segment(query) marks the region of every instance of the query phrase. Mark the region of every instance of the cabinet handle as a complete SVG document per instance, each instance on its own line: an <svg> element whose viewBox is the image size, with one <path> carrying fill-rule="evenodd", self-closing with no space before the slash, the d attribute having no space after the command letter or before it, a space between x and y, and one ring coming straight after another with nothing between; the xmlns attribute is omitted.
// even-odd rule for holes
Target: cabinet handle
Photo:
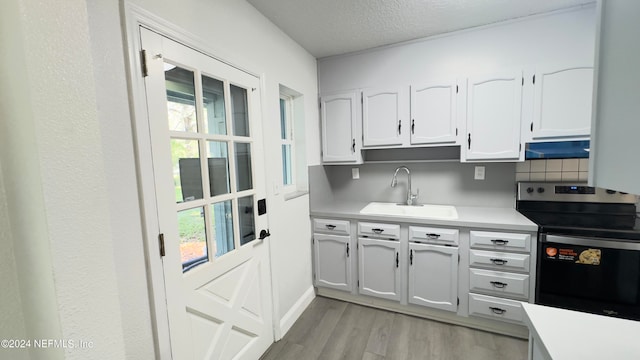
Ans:
<svg viewBox="0 0 640 360"><path fill-rule="evenodd" d="M501 289L505 288L508 284L506 283L501 282L497 281L491 281L490 283L495 287Z"/></svg>
<svg viewBox="0 0 640 360"><path fill-rule="evenodd" d="M325 225L326 228L330 230L332 230L336 228L336 226L334 225L329 224Z"/></svg>
<svg viewBox="0 0 640 360"><path fill-rule="evenodd" d="M352 139L352 152L355 153L355 145L356 147L355 139Z"/></svg>
<svg viewBox="0 0 640 360"><path fill-rule="evenodd" d="M441 236L440 234L432 233L426 233L426 236L430 239L437 239Z"/></svg>
<svg viewBox="0 0 640 360"><path fill-rule="evenodd" d="M506 311L507 310L496 307L489 307L490 310L495 314L496 314L500 315L505 313Z"/></svg>
<svg viewBox="0 0 640 360"><path fill-rule="evenodd" d="M346 246L346 254L348 258L349 256L349 249L350 251L349 243L347 243Z"/></svg>
<svg viewBox="0 0 640 360"><path fill-rule="evenodd" d="M468 137L468 149L470 149L471 143L471 135L469 132Z"/></svg>
<svg viewBox="0 0 640 360"><path fill-rule="evenodd" d="M413 261L413 250L410 250L410 265L412 265Z"/></svg>
<svg viewBox="0 0 640 360"><path fill-rule="evenodd" d="M396 266L398 269L399 265L399 254L400 253L396 252Z"/></svg>
<svg viewBox="0 0 640 360"><path fill-rule="evenodd" d="M413 134L414 134L415 126L415 121L416 120L412 119L411 132Z"/></svg>
<svg viewBox="0 0 640 360"><path fill-rule="evenodd" d="M505 245L509 242L508 240L498 239L491 239L493 240L489 240L495 245Z"/></svg>
<svg viewBox="0 0 640 360"><path fill-rule="evenodd" d="M489 260L496 265L503 265L507 263L508 261L503 259L493 258Z"/></svg>
<svg viewBox="0 0 640 360"><path fill-rule="evenodd" d="M401 120L398 120L398 134L401 135Z"/></svg>
<svg viewBox="0 0 640 360"><path fill-rule="evenodd" d="M372 231L377 234L381 234L384 230L384 229L377 228L373 228Z"/></svg>

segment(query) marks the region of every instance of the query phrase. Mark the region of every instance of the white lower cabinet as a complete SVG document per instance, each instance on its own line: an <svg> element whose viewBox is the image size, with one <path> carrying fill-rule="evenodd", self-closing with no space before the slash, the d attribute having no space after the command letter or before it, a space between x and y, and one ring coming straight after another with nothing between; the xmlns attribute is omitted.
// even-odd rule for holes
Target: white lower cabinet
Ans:
<svg viewBox="0 0 640 360"><path fill-rule="evenodd" d="M400 286L401 282L400 266L405 266L400 258L400 242L392 240L382 240L378 239L358 238L359 285L358 288L360 294L368 295L390 300L400 300L401 296Z"/></svg>
<svg viewBox="0 0 640 360"><path fill-rule="evenodd" d="M414 304L450 311L456 312L458 304L458 247L427 244L409 243L409 265L408 302Z"/></svg>
<svg viewBox="0 0 640 360"><path fill-rule="evenodd" d="M314 234L314 244L315 284L318 286L347 291L351 291L352 287L351 264L352 249L350 249L350 237L324 234Z"/></svg>

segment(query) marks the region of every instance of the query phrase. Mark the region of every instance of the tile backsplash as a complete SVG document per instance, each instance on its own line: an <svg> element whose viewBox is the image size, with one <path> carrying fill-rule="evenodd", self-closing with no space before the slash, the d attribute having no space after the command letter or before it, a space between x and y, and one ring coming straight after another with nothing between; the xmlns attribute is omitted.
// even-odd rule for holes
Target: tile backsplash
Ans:
<svg viewBox="0 0 640 360"><path fill-rule="evenodd" d="M529 160L516 164L516 181L537 181L560 182L573 182L577 181L586 182L588 177L588 170L589 162L587 158L577 159L573 158L571 159L551 159Z"/></svg>

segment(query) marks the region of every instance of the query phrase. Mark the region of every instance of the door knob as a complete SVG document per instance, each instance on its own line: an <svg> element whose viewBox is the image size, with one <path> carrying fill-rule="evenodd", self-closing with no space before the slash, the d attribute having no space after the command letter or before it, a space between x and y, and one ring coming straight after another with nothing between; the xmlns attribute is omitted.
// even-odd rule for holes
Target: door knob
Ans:
<svg viewBox="0 0 640 360"><path fill-rule="evenodd" d="M268 229L262 229L260 232L259 239L262 240L263 240L271 235Z"/></svg>

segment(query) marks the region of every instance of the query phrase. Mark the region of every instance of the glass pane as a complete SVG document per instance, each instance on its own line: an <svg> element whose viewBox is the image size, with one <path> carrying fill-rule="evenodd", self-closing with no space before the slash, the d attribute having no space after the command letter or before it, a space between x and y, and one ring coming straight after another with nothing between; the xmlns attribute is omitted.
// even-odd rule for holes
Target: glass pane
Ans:
<svg viewBox="0 0 640 360"><path fill-rule="evenodd" d="M248 113L247 94L246 89L232 85L230 86L233 127L233 134L236 136L250 136L249 128Z"/></svg>
<svg viewBox="0 0 640 360"><path fill-rule="evenodd" d="M171 149L176 202L185 202L203 198L203 192L201 168L200 164L198 142L197 140L191 140L171 139Z"/></svg>
<svg viewBox="0 0 640 360"><path fill-rule="evenodd" d="M254 211L253 196L249 196L238 199L239 215L240 237L241 246L256 239L254 216Z"/></svg>
<svg viewBox="0 0 640 360"><path fill-rule="evenodd" d="M281 139L286 140L287 138L287 131L286 110L286 102L284 99L280 99L280 105L281 135Z"/></svg>
<svg viewBox="0 0 640 360"><path fill-rule="evenodd" d="M231 200L223 202L211 204L211 221L213 233L213 238L214 240L212 246L214 246L213 252L215 257L221 256L235 248L234 240L233 225L232 202Z"/></svg>
<svg viewBox="0 0 640 360"><path fill-rule="evenodd" d="M241 191L245 190L252 189L252 176L250 144L246 143L235 143L235 156L237 176L237 191Z"/></svg>
<svg viewBox="0 0 640 360"><path fill-rule="evenodd" d="M195 97L194 72L175 66L171 64L165 63L165 82L167 95L168 119L169 130L174 131L180 131L197 132Z"/></svg>
<svg viewBox="0 0 640 360"><path fill-rule="evenodd" d="M204 209L201 207L177 212L178 218L178 223L180 243L180 250L183 272L185 272L199 265L208 261L208 253L206 243L206 238L204 214Z"/></svg>
<svg viewBox="0 0 640 360"><path fill-rule="evenodd" d="M207 152L210 189L210 195L213 196L230 193L229 169L228 158L228 147L227 142L209 141L207 144Z"/></svg>
<svg viewBox="0 0 640 360"><path fill-rule="evenodd" d="M224 98L224 85L222 81L205 76L202 76L203 98L205 125L205 132L209 134L227 135L226 122L226 116Z"/></svg>
<svg viewBox="0 0 640 360"><path fill-rule="evenodd" d="M292 184L291 158L291 145L282 145L282 151L283 173L283 184L288 185Z"/></svg>

